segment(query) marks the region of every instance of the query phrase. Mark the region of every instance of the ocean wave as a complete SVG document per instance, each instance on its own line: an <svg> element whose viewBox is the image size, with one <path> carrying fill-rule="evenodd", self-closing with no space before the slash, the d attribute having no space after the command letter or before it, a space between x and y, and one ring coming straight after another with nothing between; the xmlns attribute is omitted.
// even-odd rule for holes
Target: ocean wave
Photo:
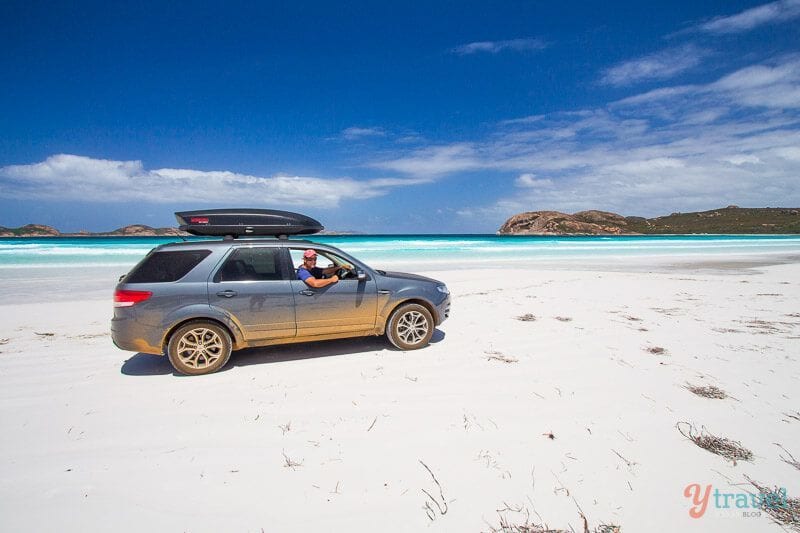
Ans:
<svg viewBox="0 0 800 533"><path fill-rule="evenodd" d="M390 237L369 237L337 240L319 238L320 243L329 243L371 265L392 264L477 264L486 262L525 261L595 257L611 257L626 258L662 256L737 254L768 254L794 252L800 254L800 236L715 236L601 237L471 237L457 236L452 239L436 235L428 239L416 236L408 239ZM0 242L0 268L48 268L119 267L132 266L156 245L163 243L122 241L116 242L8 242Z"/></svg>

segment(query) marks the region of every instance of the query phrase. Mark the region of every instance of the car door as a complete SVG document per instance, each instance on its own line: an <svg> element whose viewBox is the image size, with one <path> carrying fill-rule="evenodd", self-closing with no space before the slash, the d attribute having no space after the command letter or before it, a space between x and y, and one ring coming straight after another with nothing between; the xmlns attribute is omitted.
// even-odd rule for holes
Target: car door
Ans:
<svg viewBox="0 0 800 533"><path fill-rule="evenodd" d="M296 330L293 287L290 279L292 275L286 265L282 247L256 246L234 247L217 271L213 274L208 284L209 301L211 306L223 309L241 326L246 341L295 337Z"/></svg>
<svg viewBox="0 0 800 533"><path fill-rule="evenodd" d="M319 289L310 288L304 281L296 279L291 281L295 299L295 309L298 337L347 333L355 334L374 330L377 310L377 290L375 280L368 275L366 280L359 280L354 277L343 279L336 283ZM324 268L330 264L352 263L337 255L323 250L316 250L321 261L320 267ZM299 265L300 249L292 249L293 261Z"/></svg>

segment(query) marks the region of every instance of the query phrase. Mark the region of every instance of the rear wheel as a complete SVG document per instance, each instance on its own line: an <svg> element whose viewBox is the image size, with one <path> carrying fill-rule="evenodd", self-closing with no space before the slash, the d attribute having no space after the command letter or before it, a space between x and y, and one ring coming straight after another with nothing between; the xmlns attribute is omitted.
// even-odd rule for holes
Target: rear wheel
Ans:
<svg viewBox="0 0 800 533"><path fill-rule="evenodd" d="M168 344L167 351L170 362L178 372L189 375L198 375L212 373L223 367L229 360L232 349L232 343L229 333L222 327L216 323L205 321L192 321L178 328L171 336Z"/></svg>
<svg viewBox="0 0 800 533"><path fill-rule="evenodd" d="M399 306L390 317L386 334L391 343L398 348L404 350L411 350L421 348L428 344L433 333L434 323L431 313L423 305L410 303Z"/></svg>

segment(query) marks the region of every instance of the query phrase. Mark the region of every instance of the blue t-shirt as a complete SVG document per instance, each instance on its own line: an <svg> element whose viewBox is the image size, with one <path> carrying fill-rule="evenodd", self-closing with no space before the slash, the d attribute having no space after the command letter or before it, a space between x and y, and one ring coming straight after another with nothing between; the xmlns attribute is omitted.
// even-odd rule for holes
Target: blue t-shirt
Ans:
<svg viewBox="0 0 800 533"><path fill-rule="evenodd" d="M304 266L300 266L297 272L297 277L299 280L306 281L309 277L313 277L317 279L321 279L324 274L322 268L318 267L312 267L310 270L305 268Z"/></svg>

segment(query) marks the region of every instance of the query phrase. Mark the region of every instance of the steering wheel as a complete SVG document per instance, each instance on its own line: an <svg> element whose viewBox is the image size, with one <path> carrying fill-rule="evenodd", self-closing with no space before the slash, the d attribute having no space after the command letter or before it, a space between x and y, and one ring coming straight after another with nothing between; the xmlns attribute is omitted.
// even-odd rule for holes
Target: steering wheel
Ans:
<svg viewBox="0 0 800 533"><path fill-rule="evenodd" d="M350 277L355 277L355 273L354 270L342 267L338 270L337 270L336 274L339 278L340 279L346 279Z"/></svg>

